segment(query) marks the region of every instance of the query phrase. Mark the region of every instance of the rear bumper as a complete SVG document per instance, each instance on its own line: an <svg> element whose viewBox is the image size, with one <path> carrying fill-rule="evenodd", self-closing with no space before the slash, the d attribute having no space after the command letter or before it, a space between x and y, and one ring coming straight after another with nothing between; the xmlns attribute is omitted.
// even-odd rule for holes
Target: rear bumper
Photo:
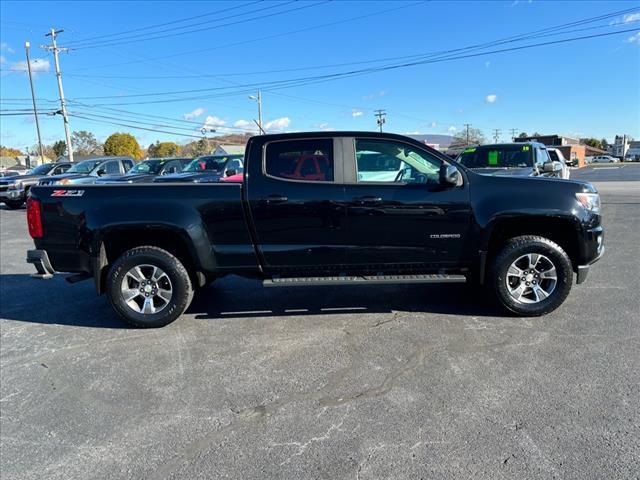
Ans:
<svg viewBox="0 0 640 480"><path fill-rule="evenodd" d="M46 279L52 278L55 272L52 266L47 253L45 250L29 250L27 253L27 263L33 264L38 272L31 276L35 278Z"/></svg>

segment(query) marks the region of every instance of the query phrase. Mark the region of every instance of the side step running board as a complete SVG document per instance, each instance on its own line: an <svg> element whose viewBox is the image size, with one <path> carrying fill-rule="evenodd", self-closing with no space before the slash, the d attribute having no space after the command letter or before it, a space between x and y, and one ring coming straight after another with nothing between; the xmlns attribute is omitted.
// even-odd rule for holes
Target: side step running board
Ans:
<svg viewBox="0 0 640 480"><path fill-rule="evenodd" d="M385 275L363 276L343 276L321 277L304 277L276 278L264 280L262 284L266 287L279 287L323 285L341 285L384 284L403 284L426 283L465 283L467 278L463 275L427 274L425 275Z"/></svg>

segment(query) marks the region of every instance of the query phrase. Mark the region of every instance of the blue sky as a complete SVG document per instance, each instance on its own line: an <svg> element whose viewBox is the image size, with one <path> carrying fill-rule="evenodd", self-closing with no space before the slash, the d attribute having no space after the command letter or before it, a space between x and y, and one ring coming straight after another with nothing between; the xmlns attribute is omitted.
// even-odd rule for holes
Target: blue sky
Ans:
<svg viewBox="0 0 640 480"><path fill-rule="evenodd" d="M71 101L71 130L91 130L102 140L115 131L130 131L144 146L157 140L189 141L205 124L220 133L248 131L257 115L257 104L248 98L249 91L262 87L264 124L270 132L332 129L375 130L374 109L387 109L387 132L454 133L469 122L490 137L493 129L501 129L505 141L510 130L608 138L625 133L640 139L640 1L551 2L547 1L464 2L424 1L249 1L243 2L110 2L1 2L0 88L4 113L30 107L30 95L23 43L29 39L40 110L56 110L58 96L52 56L40 47L50 26L64 29L57 42L72 49L60 56L65 94ZM289 85L272 82L315 77L413 61L407 57L465 48L549 28L539 38L459 52L467 58L427 63L319 82ZM37 141L33 117L26 115L1 116L1 144L23 148ZM41 115L42 138L47 144L64 137L61 117ZM632 29L625 33L513 51L476 55L487 51ZM551 27L627 10L613 17L564 28ZM121 126L115 123L166 131L161 133Z"/></svg>

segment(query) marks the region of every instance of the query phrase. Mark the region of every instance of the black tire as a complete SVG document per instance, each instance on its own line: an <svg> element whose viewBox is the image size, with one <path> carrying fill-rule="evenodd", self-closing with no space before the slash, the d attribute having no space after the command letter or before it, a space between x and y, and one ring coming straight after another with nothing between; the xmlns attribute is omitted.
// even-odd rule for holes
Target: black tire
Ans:
<svg viewBox="0 0 640 480"><path fill-rule="evenodd" d="M170 253L160 248L151 246L141 246L127 251L117 259L109 271L106 282L106 290L109 301L117 314L132 326L140 328L155 328L165 326L177 319L189 306L193 298L193 290L188 271L178 259ZM125 300L121 287L128 271L140 265L147 265L160 268L168 277L172 291L171 297L157 313L143 313L135 311Z"/></svg>
<svg viewBox="0 0 640 480"><path fill-rule="evenodd" d="M5 205L10 209L17 209L21 208L24 204L24 200L4 200Z"/></svg>
<svg viewBox="0 0 640 480"><path fill-rule="evenodd" d="M556 309L564 302L571 290L573 279L572 263L566 252L555 242L540 236L520 236L509 240L495 258L492 264L490 282L496 297L501 306L507 310L520 316L538 316L546 314ZM547 257L552 263L556 270L556 283L549 296L534 303L524 303L515 299L509 292L507 284L507 273L513 262L527 254L538 254ZM539 297L531 290L525 290L531 299ZM516 280L511 275L510 282ZM527 289L534 287L523 287Z"/></svg>

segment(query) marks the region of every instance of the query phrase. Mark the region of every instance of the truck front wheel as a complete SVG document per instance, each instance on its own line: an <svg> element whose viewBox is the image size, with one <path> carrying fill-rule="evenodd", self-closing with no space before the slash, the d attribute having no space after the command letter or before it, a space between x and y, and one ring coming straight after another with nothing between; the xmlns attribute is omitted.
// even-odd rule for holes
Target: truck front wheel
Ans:
<svg viewBox="0 0 640 480"><path fill-rule="evenodd" d="M189 274L181 262L169 252L153 246L142 246L127 251L114 263L109 272L106 283L107 296L115 312L132 326L144 328L162 327L174 321L189 307L193 297L193 290Z"/></svg>
<svg viewBox="0 0 640 480"><path fill-rule="evenodd" d="M563 249L551 240L537 236L521 236L509 240L496 257L493 263L491 280L495 294L500 304L509 311L522 316L539 316L553 311L563 303L571 290L573 275L571 260Z"/></svg>
<svg viewBox="0 0 640 480"><path fill-rule="evenodd" d="M21 208L24 204L24 200L4 200L5 205L10 209L17 209Z"/></svg>

